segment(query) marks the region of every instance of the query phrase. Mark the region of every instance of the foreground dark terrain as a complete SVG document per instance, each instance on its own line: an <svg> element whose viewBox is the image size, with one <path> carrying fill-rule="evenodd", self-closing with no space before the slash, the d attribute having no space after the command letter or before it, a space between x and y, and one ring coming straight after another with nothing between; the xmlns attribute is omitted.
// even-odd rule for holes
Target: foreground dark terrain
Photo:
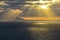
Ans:
<svg viewBox="0 0 60 40"><path fill-rule="evenodd" d="M0 22L0 40L60 40L60 24L40 24L39 26L31 24L30 24L23 22L17 22L11 21L13 22Z"/></svg>

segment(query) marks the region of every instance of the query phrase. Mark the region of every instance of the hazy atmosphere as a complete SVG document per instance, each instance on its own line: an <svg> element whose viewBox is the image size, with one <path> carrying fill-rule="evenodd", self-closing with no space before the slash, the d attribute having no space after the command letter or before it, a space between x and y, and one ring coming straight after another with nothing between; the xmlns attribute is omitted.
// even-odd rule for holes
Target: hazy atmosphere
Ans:
<svg viewBox="0 0 60 40"><path fill-rule="evenodd" d="M0 40L60 40L60 0L0 0Z"/></svg>

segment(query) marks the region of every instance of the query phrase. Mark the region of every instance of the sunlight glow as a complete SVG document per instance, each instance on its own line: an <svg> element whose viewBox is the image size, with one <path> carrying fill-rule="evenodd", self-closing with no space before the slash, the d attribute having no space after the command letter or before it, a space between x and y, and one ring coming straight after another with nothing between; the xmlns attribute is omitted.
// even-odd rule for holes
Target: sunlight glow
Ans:
<svg viewBox="0 0 60 40"><path fill-rule="evenodd" d="M33 23L35 24L39 24L43 25L44 24L48 24L46 23Z"/></svg>
<svg viewBox="0 0 60 40"><path fill-rule="evenodd" d="M48 9L48 6L50 5L40 5L41 9Z"/></svg>
<svg viewBox="0 0 60 40"><path fill-rule="evenodd" d="M38 0L42 3L44 3L55 2L60 1L58 0L49 0L43 1L45 0Z"/></svg>
<svg viewBox="0 0 60 40"><path fill-rule="evenodd" d="M60 0L52 0L52 2L56 2Z"/></svg>
<svg viewBox="0 0 60 40"><path fill-rule="evenodd" d="M39 2L43 4L48 2L49 1L45 1L41 0Z"/></svg>
<svg viewBox="0 0 60 40"><path fill-rule="evenodd" d="M42 31L46 32L50 30L49 28L39 27L28 27L30 28L26 28L31 32L41 31L44 32Z"/></svg>

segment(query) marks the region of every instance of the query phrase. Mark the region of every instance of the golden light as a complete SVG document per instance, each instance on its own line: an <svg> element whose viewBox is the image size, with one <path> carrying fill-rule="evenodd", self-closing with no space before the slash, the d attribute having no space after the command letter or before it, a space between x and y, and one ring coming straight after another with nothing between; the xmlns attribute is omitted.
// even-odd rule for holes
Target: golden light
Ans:
<svg viewBox="0 0 60 40"><path fill-rule="evenodd" d="M57 2L59 0L52 0L53 3Z"/></svg>
<svg viewBox="0 0 60 40"><path fill-rule="evenodd" d="M41 9L48 9L51 4L50 2L53 2L48 0L47 1L41 0L38 1L42 4L44 5L39 5Z"/></svg>
<svg viewBox="0 0 60 40"><path fill-rule="evenodd" d="M48 24L46 23L33 23L35 24L39 24L43 25L44 24Z"/></svg>
<svg viewBox="0 0 60 40"><path fill-rule="evenodd" d="M46 32L50 30L50 28L38 27L28 27L30 28L26 28L31 32L34 32L39 31Z"/></svg>
<svg viewBox="0 0 60 40"><path fill-rule="evenodd" d="M43 4L49 2L47 1L39 0L39 2Z"/></svg>
<svg viewBox="0 0 60 40"><path fill-rule="evenodd" d="M42 4L49 5L51 5L58 1L59 0L49 0L43 1L45 0L40 0L38 1Z"/></svg>
<svg viewBox="0 0 60 40"><path fill-rule="evenodd" d="M32 3L38 3L34 1L33 1Z"/></svg>
<svg viewBox="0 0 60 40"><path fill-rule="evenodd" d="M40 5L40 8L43 9L48 9L48 6L50 5Z"/></svg>

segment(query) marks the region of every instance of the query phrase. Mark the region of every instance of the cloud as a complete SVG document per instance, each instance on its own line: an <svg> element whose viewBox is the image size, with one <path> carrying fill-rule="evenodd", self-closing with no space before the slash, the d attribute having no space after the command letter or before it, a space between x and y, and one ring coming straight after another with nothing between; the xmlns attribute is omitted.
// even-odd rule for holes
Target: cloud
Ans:
<svg viewBox="0 0 60 40"><path fill-rule="evenodd" d="M0 5L6 5L8 4L4 2L6 1L2 1L1 0Z"/></svg>

